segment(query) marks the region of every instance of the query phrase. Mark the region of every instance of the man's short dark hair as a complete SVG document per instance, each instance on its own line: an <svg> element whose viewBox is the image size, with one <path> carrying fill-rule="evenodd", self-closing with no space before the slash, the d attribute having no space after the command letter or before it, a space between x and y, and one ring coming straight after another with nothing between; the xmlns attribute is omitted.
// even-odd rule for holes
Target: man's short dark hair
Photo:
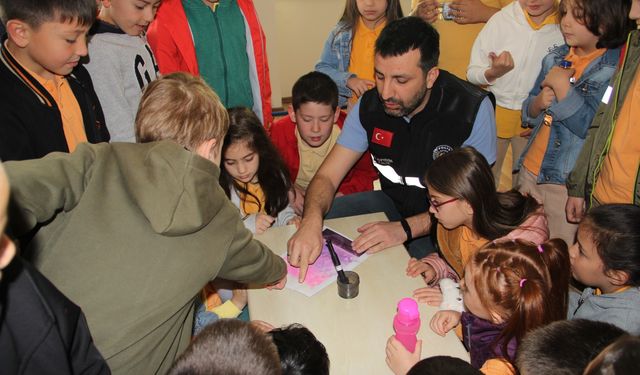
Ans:
<svg viewBox="0 0 640 375"><path fill-rule="evenodd" d="M542 374L549 375L581 375L589 363L606 347L618 338L627 332L609 323L581 319L558 321L534 330L526 335L518 349L516 364L521 374L526 375Z"/></svg>
<svg viewBox="0 0 640 375"><path fill-rule="evenodd" d="M0 0L0 14L3 18L2 21L5 25L9 20L19 20L24 22L37 29L42 23L51 21L66 22L70 22L77 21L80 25L89 26L93 24L97 15L97 2L94 0Z"/></svg>
<svg viewBox="0 0 640 375"><path fill-rule="evenodd" d="M272 337L273 341L278 349L283 375L329 375L330 362L325 348L307 328L298 324L292 324L292 325L272 330L267 334Z"/></svg>
<svg viewBox="0 0 640 375"><path fill-rule="evenodd" d="M255 374L276 375L281 374L280 365L277 349L272 340L257 328L246 322L235 319L222 319L208 326L194 339L186 350L176 361L168 374L173 375L251 375Z"/></svg>
<svg viewBox="0 0 640 375"><path fill-rule="evenodd" d="M459 358L447 356L434 356L436 357L425 358L414 365L406 375L479 375L483 374L479 370L475 368L469 363Z"/></svg>
<svg viewBox="0 0 640 375"><path fill-rule="evenodd" d="M420 62L420 66L425 73L438 64L439 54L439 35L435 28L418 17L405 17L389 23L382 31L375 44L375 53L383 57L389 57L400 56L414 49L419 49L421 54Z"/></svg>
<svg viewBox="0 0 640 375"><path fill-rule="evenodd" d="M338 105L338 89L336 83L327 75L320 72L314 71L301 76L295 83L292 89L292 105L295 112L299 109L301 105L310 102L318 103L328 105L334 110Z"/></svg>

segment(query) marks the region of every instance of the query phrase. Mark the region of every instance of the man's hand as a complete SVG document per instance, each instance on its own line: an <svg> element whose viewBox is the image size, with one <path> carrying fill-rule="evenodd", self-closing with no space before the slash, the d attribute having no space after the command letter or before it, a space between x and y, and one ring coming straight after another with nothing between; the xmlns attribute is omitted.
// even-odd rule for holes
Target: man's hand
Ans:
<svg viewBox="0 0 640 375"><path fill-rule="evenodd" d="M265 214L259 213L258 213L256 217L255 225L256 227L256 234L260 234L264 233L267 229L271 227L271 226L275 220L275 218Z"/></svg>
<svg viewBox="0 0 640 375"><path fill-rule="evenodd" d="M430 265L414 258L410 258L406 271L406 274L411 277L422 276L427 283L431 281L436 276L434 268Z"/></svg>
<svg viewBox="0 0 640 375"><path fill-rule="evenodd" d="M365 92L374 86L375 84L373 81L359 78L354 76L348 79L346 85L350 89L351 89L356 97L360 97Z"/></svg>
<svg viewBox="0 0 640 375"><path fill-rule="evenodd" d="M400 222L389 222L379 221L366 224L357 229L360 234L352 243L352 248L358 253L362 253L366 251L370 253L375 253L390 247L401 244L407 240L407 236Z"/></svg>
<svg viewBox="0 0 640 375"><path fill-rule="evenodd" d="M302 283L305 279L308 265L314 263L316 259L320 256L323 244L322 231L322 224L318 225L312 224L303 221L295 234L289 240L287 244L287 251L289 263L293 266L300 268L298 283Z"/></svg>
<svg viewBox="0 0 640 375"><path fill-rule="evenodd" d="M490 68L485 71L485 78L490 82L494 82L498 78L503 76L514 68L514 63L513 58L509 51L504 51L497 55L493 52L489 53L489 58L491 63Z"/></svg>
<svg viewBox="0 0 640 375"><path fill-rule="evenodd" d="M303 215L304 201L306 192L303 188L296 184L294 184L292 189L289 193L289 200L290 204L293 208L296 215L301 216Z"/></svg>
<svg viewBox="0 0 640 375"><path fill-rule="evenodd" d="M487 6L479 0L455 0L451 2L450 7L452 10L455 17L454 22L461 24L470 24L483 23L487 22L489 18L499 10L499 9Z"/></svg>
<svg viewBox="0 0 640 375"><path fill-rule="evenodd" d="M456 311L450 310L446 310L442 311L438 311L432 318L430 322L430 326L433 331L437 334L444 337L446 333L458 325L460 321L461 317L461 313Z"/></svg>
<svg viewBox="0 0 640 375"><path fill-rule="evenodd" d="M414 365L420 361L422 343L422 339L417 341L415 349L413 353L409 352L400 341L395 338L395 336L392 336L388 339L385 351L386 351L386 363L395 375L405 375Z"/></svg>
<svg viewBox="0 0 640 375"><path fill-rule="evenodd" d="M586 208L585 198L573 197L569 196L567 200L565 208L567 220L572 223L579 223L584 216Z"/></svg>
<svg viewBox="0 0 640 375"><path fill-rule="evenodd" d="M413 15L419 17L428 23L433 23L437 21L439 13L438 10L438 0L422 0L417 6L413 12Z"/></svg>
<svg viewBox="0 0 640 375"><path fill-rule="evenodd" d="M424 287L415 290L413 294L413 298L417 300L417 301L421 303L425 303L431 306L440 306L443 300L443 296L441 291L439 287Z"/></svg>

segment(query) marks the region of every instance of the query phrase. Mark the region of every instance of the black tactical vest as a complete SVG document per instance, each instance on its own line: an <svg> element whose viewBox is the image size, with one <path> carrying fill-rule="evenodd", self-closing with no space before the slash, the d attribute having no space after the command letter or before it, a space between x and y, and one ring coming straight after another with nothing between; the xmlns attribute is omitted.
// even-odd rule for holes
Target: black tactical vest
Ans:
<svg viewBox="0 0 640 375"><path fill-rule="evenodd" d="M361 124L367 133L369 148L381 181L382 190L393 199L397 208L403 217L407 217L426 212L428 205L423 179L426 170L435 158L460 146L470 135L480 104L488 93L467 82L462 80L441 69L440 74L432 88L428 102L424 109L407 122L404 118L387 115L376 90L369 90L362 96L359 113Z"/></svg>

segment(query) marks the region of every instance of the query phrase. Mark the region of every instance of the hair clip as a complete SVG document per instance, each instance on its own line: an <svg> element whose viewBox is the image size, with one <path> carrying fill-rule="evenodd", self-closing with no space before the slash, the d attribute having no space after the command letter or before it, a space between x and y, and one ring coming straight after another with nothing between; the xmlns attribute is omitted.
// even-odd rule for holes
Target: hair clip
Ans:
<svg viewBox="0 0 640 375"><path fill-rule="evenodd" d="M496 268L496 272L500 273L501 271L499 266L497 267Z"/></svg>
<svg viewBox="0 0 640 375"><path fill-rule="evenodd" d="M544 251L542 244L539 244L537 247L539 253L543 253Z"/></svg>
<svg viewBox="0 0 640 375"><path fill-rule="evenodd" d="M524 284L527 280L526 278L522 278L521 280L520 278L519 284L520 288L522 288Z"/></svg>

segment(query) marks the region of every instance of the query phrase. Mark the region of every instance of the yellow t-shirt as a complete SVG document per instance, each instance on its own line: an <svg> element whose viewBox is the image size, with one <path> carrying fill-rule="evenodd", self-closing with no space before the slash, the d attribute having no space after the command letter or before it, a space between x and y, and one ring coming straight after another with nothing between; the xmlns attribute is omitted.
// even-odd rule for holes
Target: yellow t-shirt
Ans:
<svg viewBox="0 0 640 375"><path fill-rule="evenodd" d="M300 158L299 170L296 179L295 184L299 185L301 188L306 189L317 171L328 154L335 144L341 131L335 123L331 134L325 143L318 147L312 147L302 140L296 127L295 133L298 144L298 150Z"/></svg>
<svg viewBox="0 0 640 375"><path fill-rule="evenodd" d="M382 30L387 22L382 22L373 29L369 29L364 23L360 17L355 27L348 70L351 73L355 74L358 78L370 80L374 81L374 51L375 43ZM348 101L355 103L358 99L354 94Z"/></svg>
<svg viewBox="0 0 640 375"><path fill-rule="evenodd" d="M548 145L550 134L550 129L552 122L552 117L549 115L545 115L543 122L524 159L523 166L533 174L537 176L540 172L541 165ZM591 62L605 53L607 49L599 49L585 56L580 56L576 55L572 47L565 60L570 61L575 72L573 77L577 80L581 77L584 71Z"/></svg>
<svg viewBox="0 0 640 375"><path fill-rule="evenodd" d="M613 203L633 203L634 194L638 170L640 165L640 125L638 121L640 114L640 77L637 72L630 87L614 126L615 126L609 148L601 167L601 171L596 181L593 195L600 204Z"/></svg>
<svg viewBox="0 0 640 375"><path fill-rule="evenodd" d="M438 223L437 232L437 238L439 246L443 256L460 277L463 273L464 267L475 251L489 242L487 239L480 237L469 228L465 226L461 226L451 230L447 229Z"/></svg>
<svg viewBox="0 0 640 375"><path fill-rule="evenodd" d="M474 42L477 36L483 27L484 23L464 25L460 25L450 20L442 20L440 19L433 24L440 35L440 56L438 66L462 79L466 80L466 72L469 64L471 51ZM481 0L482 3L490 7L501 9L512 2L512 0ZM411 8L415 9L420 0L412 0L412 4ZM441 3L446 1L440 1Z"/></svg>
<svg viewBox="0 0 640 375"><path fill-rule="evenodd" d="M82 113L76 98L66 78L62 76L56 76L51 80L46 79L35 73L25 68L49 93L56 102L61 115L64 134L70 152L73 152L78 144L87 141Z"/></svg>
<svg viewBox="0 0 640 375"><path fill-rule="evenodd" d="M242 210L246 215L258 213L265 213L266 198L264 193L259 183L248 183L243 187L251 194L245 194L239 193L240 203Z"/></svg>

